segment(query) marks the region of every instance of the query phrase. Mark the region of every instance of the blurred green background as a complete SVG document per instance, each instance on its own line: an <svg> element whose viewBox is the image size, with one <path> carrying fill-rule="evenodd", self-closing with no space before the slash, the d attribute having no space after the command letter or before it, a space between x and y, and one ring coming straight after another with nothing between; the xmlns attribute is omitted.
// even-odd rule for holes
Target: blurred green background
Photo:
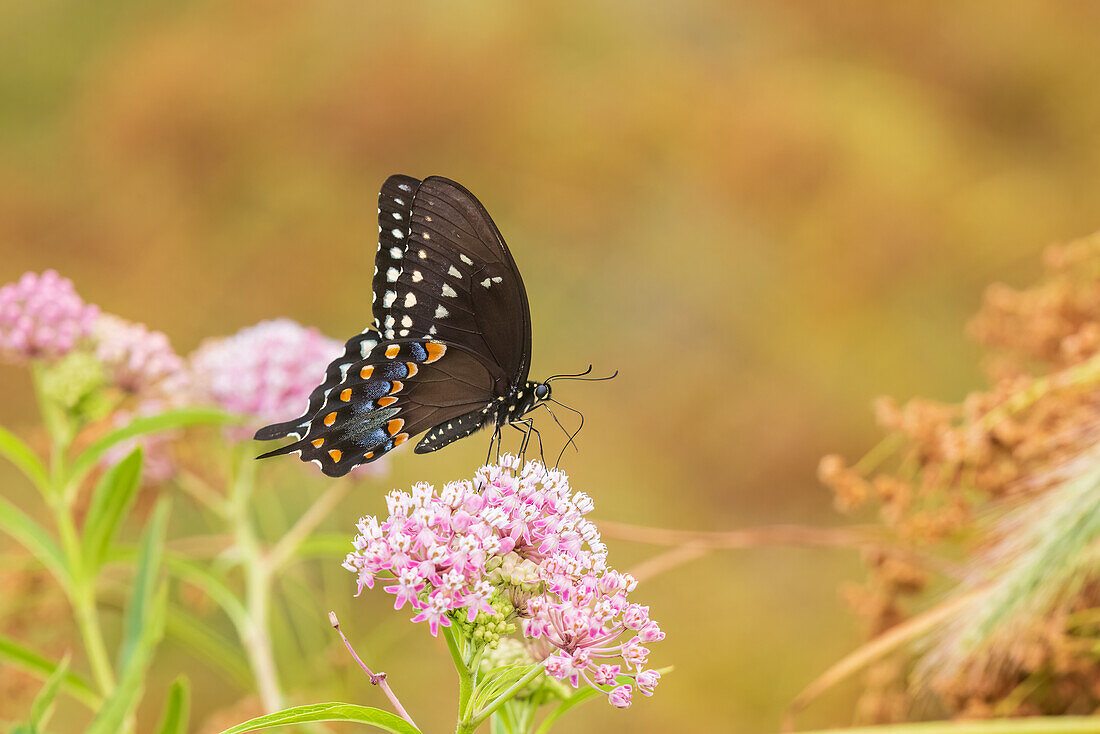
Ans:
<svg viewBox="0 0 1100 734"><path fill-rule="evenodd" d="M622 370L619 379L603 384L563 383L554 394L587 414L580 453L564 460L575 486L596 497L598 518L669 527L720 530L777 522L840 524L814 474L823 452L859 455L877 435L868 406L875 395L960 397L982 378L963 327L989 281L1027 282L1044 244L1088 233L1100 226L1100 5L1084 2L720 2L499 2L0 0L0 283L52 266L73 279L85 300L168 333L179 352L267 317L288 316L342 340L368 323L376 190L390 173L450 176L474 191L497 220L525 276L534 318L534 377L579 369ZM835 592L843 580L860 577L858 558L845 550L768 550L713 555L646 582L638 594L669 634L651 661L677 667L657 694L624 713L596 703L570 717L571 732L667 732L687 721L698 731L775 729L791 696L862 637ZM336 608L370 663L386 670L406 705L429 731L452 727L453 684L444 646L388 609L388 598L350 600L354 579L340 571L330 597L312 600L318 609ZM382 510L384 488L465 476L484 458L485 436L426 457L400 452L379 488L350 497L326 526L351 533L357 516ZM157 674L167 683L179 667L193 674L197 721L246 694L207 674L170 641ZM336 697L379 706L385 701L330 648L321 649L346 682L290 681L296 703ZM36 421L24 373L0 370L0 422L20 430ZM833 693L798 719L802 725L848 722L851 698ZM612 540L613 561L627 568L660 550ZM299 471L300 492L284 510L291 515L325 484ZM310 635L332 643L322 615ZM556 452L561 436L550 423L542 431ZM159 711L158 683L142 710Z"/></svg>

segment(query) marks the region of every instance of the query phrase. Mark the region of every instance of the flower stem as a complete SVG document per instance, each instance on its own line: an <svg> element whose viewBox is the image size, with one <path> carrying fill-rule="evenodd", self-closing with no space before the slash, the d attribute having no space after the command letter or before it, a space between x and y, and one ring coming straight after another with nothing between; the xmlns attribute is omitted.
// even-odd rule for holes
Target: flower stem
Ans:
<svg viewBox="0 0 1100 734"><path fill-rule="evenodd" d="M252 460L242 453L229 504L230 521L245 574L245 606L248 621L237 629L247 654L265 712L270 713L285 707L284 698L279 685L268 625L268 617L271 588L271 570L262 552L248 512L254 479L254 466Z"/></svg>
<svg viewBox="0 0 1100 734"><path fill-rule="evenodd" d="M453 627L442 627L442 631L457 672L459 680L459 699L458 706L459 716L456 730L456 734L466 734L476 729L476 724L470 724L470 714L468 710L474 687L473 673L466 663L456 634Z"/></svg>
<svg viewBox="0 0 1100 734"><path fill-rule="evenodd" d="M95 578L85 578L81 555L80 543L70 509L59 497L55 497L54 509L55 521L67 560L72 585L66 590L73 608L89 662L101 693L106 697L115 687L114 675L100 626L95 591Z"/></svg>
<svg viewBox="0 0 1100 734"><path fill-rule="evenodd" d="M534 664L526 674L498 696L473 717L472 725L475 728L488 718L495 711L514 697L516 693L525 687L546 670L542 664Z"/></svg>

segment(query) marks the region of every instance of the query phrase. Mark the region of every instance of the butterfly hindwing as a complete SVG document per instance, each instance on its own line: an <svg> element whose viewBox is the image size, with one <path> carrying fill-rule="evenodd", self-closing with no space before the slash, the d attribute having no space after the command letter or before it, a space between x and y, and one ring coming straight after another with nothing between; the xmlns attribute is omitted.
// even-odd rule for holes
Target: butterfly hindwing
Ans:
<svg viewBox="0 0 1100 734"><path fill-rule="evenodd" d="M376 331L369 329L359 334L355 335L345 343L344 353L335 359L328 365L323 382L315 388L309 396L305 413L296 419L266 426L258 430L254 436L255 440L269 440L293 436L296 439L300 439L311 415L317 412L330 389L341 381L352 363L368 357L381 340L381 335Z"/></svg>
<svg viewBox="0 0 1100 734"><path fill-rule="evenodd" d="M300 439L263 456L299 452L303 461L315 461L328 476L342 476L359 464L373 461L439 421L446 421L491 403L493 380L486 365L472 353L460 347L450 347L438 341L405 339L379 344L367 358L352 362L343 372L342 379L328 387L316 410L306 419Z"/></svg>

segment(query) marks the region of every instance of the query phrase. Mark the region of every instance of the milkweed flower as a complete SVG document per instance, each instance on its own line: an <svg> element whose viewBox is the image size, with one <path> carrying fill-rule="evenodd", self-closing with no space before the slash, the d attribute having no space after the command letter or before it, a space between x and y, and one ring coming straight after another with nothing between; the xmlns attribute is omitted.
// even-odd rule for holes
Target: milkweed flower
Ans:
<svg viewBox="0 0 1100 734"><path fill-rule="evenodd" d="M427 622L432 636L442 627L457 625L476 644L497 649L502 636L519 631L529 659L541 661L548 677L575 687L590 686L607 695L612 706L629 707L635 691L650 696L661 676L648 668L649 645L665 637L646 607L628 600L637 583L631 575L611 568L596 525L584 517L595 508L589 495L573 491L566 475L534 461L522 465L515 456L505 455L498 464L482 466L471 480L452 481L438 490L430 483L418 483L408 492L393 490L386 497L389 516L382 521L370 515L361 519L344 567L357 575L358 593L380 581L385 591L395 596L395 609L412 606L414 622Z"/></svg>
<svg viewBox="0 0 1100 734"><path fill-rule="evenodd" d="M145 325L131 322L110 314L102 314L96 321L92 331L96 356L103 364L112 382L121 389L135 395L155 394L163 400L177 404L185 402L190 380L185 361L173 349L165 333L148 329Z"/></svg>
<svg viewBox="0 0 1100 734"><path fill-rule="evenodd" d="M319 333L316 329L304 327L289 319L267 320L243 329L232 336L207 340L190 356L190 367L197 387L205 398L229 412L255 417L258 422L275 422L300 413L314 387L319 384L329 362L342 353L343 344Z"/></svg>
<svg viewBox="0 0 1100 734"><path fill-rule="evenodd" d="M21 363L31 359L56 359L72 351L79 341L88 335L99 313L98 307L84 302L76 292L71 280L61 277L54 269L41 273L27 272L17 281L0 287L0 357L9 362Z"/></svg>

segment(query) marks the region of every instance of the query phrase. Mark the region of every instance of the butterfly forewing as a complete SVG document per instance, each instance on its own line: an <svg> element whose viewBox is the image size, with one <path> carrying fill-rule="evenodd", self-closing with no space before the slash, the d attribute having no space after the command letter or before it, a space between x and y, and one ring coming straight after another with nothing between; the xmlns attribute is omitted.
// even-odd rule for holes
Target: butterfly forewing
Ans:
<svg viewBox="0 0 1100 734"><path fill-rule="evenodd" d="M461 345L483 356L497 368L497 393L503 393L526 379L530 352L530 328L529 309L523 285L507 247L489 215L473 195L457 183L441 177L430 177L414 189L410 226L399 264L387 264L386 278L375 277L381 292L376 295L375 312L386 338L421 336ZM380 226L387 235L385 220L393 206L380 206ZM385 193L394 189L392 177L383 188Z"/></svg>

